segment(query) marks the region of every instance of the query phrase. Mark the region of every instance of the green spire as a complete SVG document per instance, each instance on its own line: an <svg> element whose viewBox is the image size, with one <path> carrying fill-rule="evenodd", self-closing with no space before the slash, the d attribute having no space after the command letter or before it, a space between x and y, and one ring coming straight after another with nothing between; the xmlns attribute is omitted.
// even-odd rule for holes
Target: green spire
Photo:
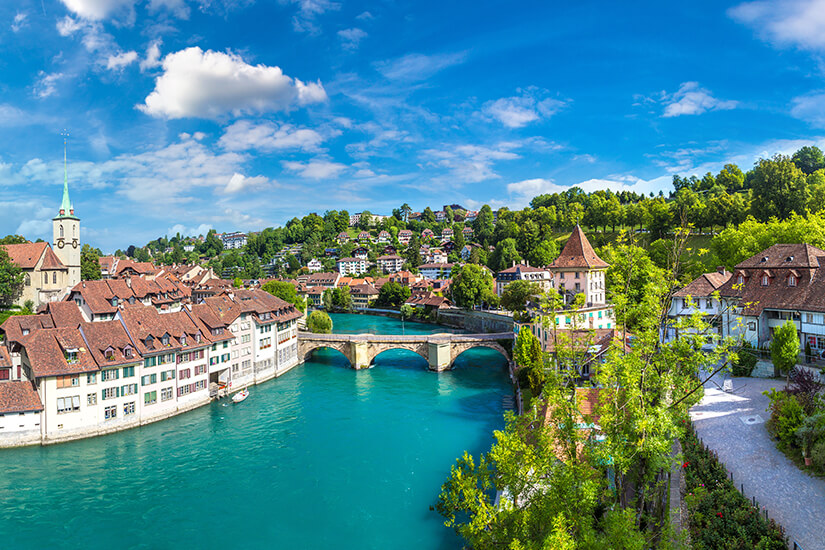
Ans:
<svg viewBox="0 0 825 550"><path fill-rule="evenodd" d="M59 217L64 217L73 216L73 206L69 197L67 170L67 152L66 154L67 147L66 136L69 135L64 132L64 184L62 202L60 208Z"/></svg>

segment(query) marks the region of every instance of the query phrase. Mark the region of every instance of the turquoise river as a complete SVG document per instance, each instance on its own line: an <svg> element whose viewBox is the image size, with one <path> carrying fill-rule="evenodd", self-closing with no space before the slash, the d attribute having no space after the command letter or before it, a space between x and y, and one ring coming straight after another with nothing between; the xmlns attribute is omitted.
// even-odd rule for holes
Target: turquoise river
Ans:
<svg viewBox="0 0 825 550"><path fill-rule="evenodd" d="M389 351L377 356L374 368L354 372L340 353L324 349L282 377L252 388L250 397L238 406L218 402L164 421L112 435L53 446L0 450L0 547L4 550L62 548L227 549L231 548L312 549L460 549L461 541L431 509L454 461L466 449L476 455L489 449L512 395L504 359L493 349L472 349L459 356L455 370L441 373L427 372L425 360L409 351ZM335 332L401 333L401 322L389 318L334 314ZM403 329L407 334L445 331L440 327L406 322Z"/></svg>

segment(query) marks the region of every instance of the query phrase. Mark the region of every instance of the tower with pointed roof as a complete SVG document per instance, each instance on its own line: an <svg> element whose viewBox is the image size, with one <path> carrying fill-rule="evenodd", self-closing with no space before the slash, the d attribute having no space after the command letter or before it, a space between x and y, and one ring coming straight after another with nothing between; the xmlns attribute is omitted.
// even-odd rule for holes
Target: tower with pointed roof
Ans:
<svg viewBox="0 0 825 550"><path fill-rule="evenodd" d="M53 250L62 263L68 268L68 286L73 287L81 281L81 263L80 220L75 214L73 206L69 196L67 171L66 142L64 137L64 183L62 200L58 214L53 220Z"/></svg>
<svg viewBox="0 0 825 550"><path fill-rule="evenodd" d="M605 274L609 265L598 256L580 226L577 224L557 259L549 266L554 275L556 288L560 291L564 290L565 294L571 298L577 294L584 293L587 306L597 306L606 304L605 287Z"/></svg>

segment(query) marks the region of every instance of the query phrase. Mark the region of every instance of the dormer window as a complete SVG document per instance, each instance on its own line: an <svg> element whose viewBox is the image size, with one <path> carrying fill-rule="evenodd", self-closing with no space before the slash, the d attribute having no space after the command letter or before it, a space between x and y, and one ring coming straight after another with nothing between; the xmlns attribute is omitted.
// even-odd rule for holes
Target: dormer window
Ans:
<svg viewBox="0 0 825 550"><path fill-rule="evenodd" d="M78 360L78 350L74 349L67 349L65 352L65 358L67 363L70 364L76 363Z"/></svg>
<svg viewBox="0 0 825 550"><path fill-rule="evenodd" d="M123 353L125 358L132 358L133 354L133 351L131 347L130 346L126 346L128 347L125 347Z"/></svg>
<svg viewBox="0 0 825 550"><path fill-rule="evenodd" d="M168 333L167 333L163 335L162 340L162 345L165 346L169 346L170 344L170 337Z"/></svg>
<svg viewBox="0 0 825 550"><path fill-rule="evenodd" d="M769 279L768 275L762 275L762 279L761 282L762 286L768 286L769 284Z"/></svg>
<svg viewBox="0 0 825 550"><path fill-rule="evenodd" d="M22 329L22 335L25 336L29 334L30 332L30 330L26 328Z"/></svg>
<svg viewBox="0 0 825 550"><path fill-rule="evenodd" d="M185 334L181 336L180 341L180 342L182 346L186 346L187 344L187 338Z"/></svg>
<svg viewBox="0 0 825 550"><path fill-rule="evenodd" d="M111 300L111 305L114 307L118 306L117 305L117 298L115 297L114 296Z"/></svg>
<svg viewBox="0 0 825 550"><path fill-rule="evenodd" d="M132 297L129 298L129 302L130 304L134 304L135 303L135 299L133 295Z"/></svg>
<svg viewBox="0 0 825 550"><path fill-rule="evenodd" d="M146 338L145 342L147 349L154 349L154 339L151 335Z"/></svg>
<svg viewBox="0 0 825 550"><path fill-rule="evenodd" d="M788 256L786 259L787 262L790 262L794 260L794 256Z"/></svg>
<svg viewBox="0 0 825 550"><path fill-rule="evenodd" d="M200 343L201 341L202 336L200 331L198 331L195 335L195 339L196 343Z"/></svg>
<svg viewBox="0 0 825 550"><path fill-rule="evenodd" d="M744 276L741 274L739 274L737 278L737 284L739 285L743 285L744 283Z"/></svg>
<svg viewBox="0 0 825 550"><path fill-rule="evenodd" d="M761 258L760 263L764 263L768 261L768 257L766 256Z"/></svg>
<svg viewBox="0 0 825 550"><path fill-rule="evenodd" d="M115 355L114 348L110 346L104 351L104 355L107 361L114 361L115 359Z"/></svg>
<svg viewBox="0 0 825 550"><path fill-rule="evenodd" d="M795 276L794 275L790 275L788 279L788 285L789 287L793 287L797 286L797 281Z"/></svg>

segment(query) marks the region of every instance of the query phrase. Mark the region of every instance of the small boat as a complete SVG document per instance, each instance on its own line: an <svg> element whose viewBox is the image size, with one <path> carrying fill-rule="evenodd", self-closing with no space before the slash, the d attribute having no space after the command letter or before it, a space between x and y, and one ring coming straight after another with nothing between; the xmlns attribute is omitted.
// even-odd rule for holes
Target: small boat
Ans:
<svg viewBox="0 0 825 550"><path fill-rule="evenodd" d="M245 389L233 395L232 400L235 403L239 403L245 400L249 395L249 391Z"/></svg>

